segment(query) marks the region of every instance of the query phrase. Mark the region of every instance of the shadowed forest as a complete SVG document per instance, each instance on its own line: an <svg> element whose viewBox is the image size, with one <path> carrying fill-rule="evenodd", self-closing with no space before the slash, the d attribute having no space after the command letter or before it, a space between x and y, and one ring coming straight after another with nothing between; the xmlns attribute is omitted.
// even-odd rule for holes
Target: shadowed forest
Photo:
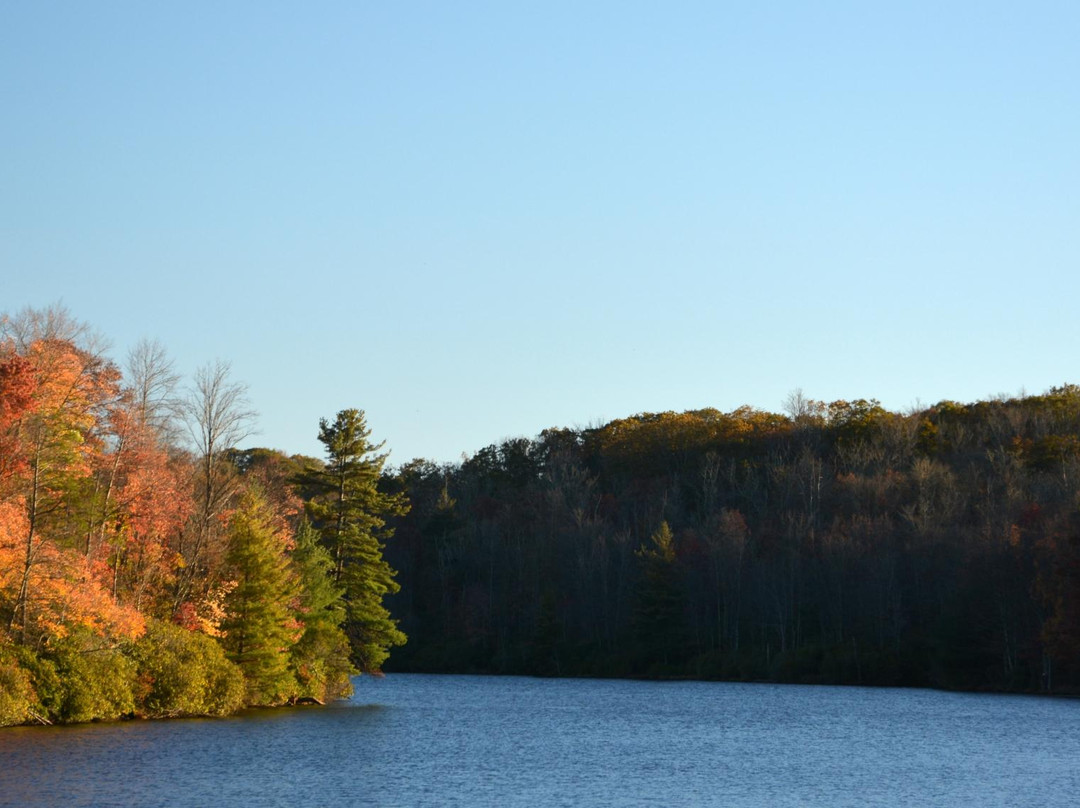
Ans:
<svg viewBox="0 0 1080 808"><path fill-rule="evenodd" d="M962 404L946 401L908 414L886 411L874 400L818 402L793 392L782 415L748 408L636 415L586 430L549 429L534 440L516 439L483 449L457 466L410 463L385 483L413 502L387 552L403 590L389 601L411 642L394 656L393 669L605 676L656 676L1075 692L1080 679L1080 388L1068 384L1039 395Z"/></svg>
<svg viewBox="0 0 1080 808"><path fill-rule="evenodd" d="M350 408L317 424L325 456L318 459L267 449L237 449L250 438L254 413L225 363L209 363L184 384L160 344L143 342L118 367L91 328L56 308L0 317L0 725L231 713L245 706L323 701L348 695L350 675L383 670L628 677L683 677L1058 692L1080 690L1080 388L1068 384L1038 395L961 404L947 401L906 413L889 412L873 400L818 402L793 392L780 414L745 408L637 415L587 429L553 429L488 447L452 466L416 460L392 470L371 440L363 411Z"/></svg>

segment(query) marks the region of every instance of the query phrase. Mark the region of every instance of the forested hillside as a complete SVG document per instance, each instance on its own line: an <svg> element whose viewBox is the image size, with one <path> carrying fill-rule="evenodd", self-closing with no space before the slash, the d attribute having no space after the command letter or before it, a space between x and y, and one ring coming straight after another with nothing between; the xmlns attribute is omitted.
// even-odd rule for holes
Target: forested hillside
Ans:
<svg viewBox="0 0 1080 808"><path fill-rule="evenodd" d="M414 507L401 521L387 557L401 573L402 592L389 602L412 641L394 658L394 669L617 676L676 676L1056 691L1077 690L1080 674L1080 388L1065 385L1041 395L961 404L945 401L917 412L891 413L872 400L821 403L793 393L783 415L749 409L643 414L584 430L550 429L533 440L511 440L483 449L457 466L410 463L384 484L406 493Z"/></svg>
<svg viewBox="0 0 1080 808"><path fill-rule="evenodd" d="M350 693L350 674L379 672L396 646L390 669L601 676L697 677L1063 692L1080 691L1080 388L1068 384L1039 395L890 413L873 400L823 403L793 393L782 415L748 408L636 415L589 429L557 429L487 447L454 466L419 460L388 470L360 410L348 409L317 425L324 459L237 447L249 436L253 415L242 386L221 362L205 365L188 383L177 377L162 346L143 342L118 366L89 327L56 308L0 317L0 724L83 721L131 716L224 715L242 707L336 698Z"/></svg>
<svg viewBox="0 0 1080 808"><path fill-rule="evenodd" d="M346 410L317 426L326 461L235 447L249 435L253 418L243 385L231 379L227 363L211 363L184 384L161 346L146 342L132 350L123 372L104 352L100 337L60 307L0 317L0 724L71 722L131 716L225 715L245 706L338 698L351 692L350 674L378 671L390 648L406 640L382 605L382 596L397 589L380 544L390 533L384 518L407 511L405 500L376 489L384 459L370 442L362 411Z"/></svg>

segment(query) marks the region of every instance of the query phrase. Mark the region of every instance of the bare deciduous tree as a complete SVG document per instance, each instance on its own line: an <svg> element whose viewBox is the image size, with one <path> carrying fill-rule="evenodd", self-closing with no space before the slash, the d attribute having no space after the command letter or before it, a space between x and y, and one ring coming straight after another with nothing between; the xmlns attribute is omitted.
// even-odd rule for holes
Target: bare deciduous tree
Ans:
<svg viewBox="0 0 1080 808"><path fill-rule="evenodd" d="M134 411L141 424L150 428L163 443L175 443L177 438L176 419L181 410L181 403L176 396L180 378L176 372L173 360L169 357L163 345L156 340L142 339L128 353L127 363Z"/></svg>
<svg viewBox="0 0 1080 808"><path fill-rule="evenodd" d="M226 452L253 434L256 413L249 405L246 385L230 379L231 367L228 362L217 360L198 369L183 405L184 421L189 433L198 465L195 476L196 521L191 539L179 548L186 559L185 574L181 576L176 602L187 600L193 580L203 577L198 574L212 558L220 543L218 517L227 506L236 488L235 473L226 457Z"/></svg>

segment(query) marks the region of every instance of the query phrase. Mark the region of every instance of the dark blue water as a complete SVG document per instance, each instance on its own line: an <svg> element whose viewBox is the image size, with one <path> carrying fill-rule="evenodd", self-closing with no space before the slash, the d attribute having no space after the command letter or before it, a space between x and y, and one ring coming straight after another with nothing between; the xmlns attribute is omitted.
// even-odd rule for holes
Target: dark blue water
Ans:
<svg viewBox="0 0 1080 808"><path fill-rule="evenodd" d="M0 730L0 806L36 806L229 806L633 806L1072 806L1080 804L1080 701L898 690L682 682L678 683L400 675L358 680L354 700L322 708L261 711L239 718Z"/></svg>

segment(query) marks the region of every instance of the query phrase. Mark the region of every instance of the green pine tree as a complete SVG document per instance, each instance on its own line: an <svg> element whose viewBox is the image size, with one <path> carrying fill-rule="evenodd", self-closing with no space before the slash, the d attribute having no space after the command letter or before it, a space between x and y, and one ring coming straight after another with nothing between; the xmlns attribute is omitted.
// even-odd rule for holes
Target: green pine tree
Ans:
<svg viewBox="0 0 1080 808"><path fill-rule="evenodd" d="M289 665L289 650L295 638L295 622L289 605L298 593L281 533L274 527L270 508L259 493L249 489L244 495L240 506L230 521L226 562L237 585L225 597L225 619L221 625L225 633L222 643L230 659L239 666L244 675L247 692L246 703L253 705L270 705L281 704L296 696L297 684Z"/></svg>
<svg viewBox="0 0 1080 808"><path fill-rule="evenodd" d="M350 661L349 640L342 628L345 617L344 589L335 583L333 578L334 564L329 552L318 544L318 534L306 519L298 530L292 557L293 566L300 584L301 593L297 617L303 628L303 633L290 652L291 665L299 685L299 695L323 702L352 695L352 688L349 677L357 672Z"/></svg>
<svg viewBox="0 0 1080 808"><path fill-rule="evenodd" d="M333 559L335 579L345 590L346 610L346 631L350 640L354 665L363 673L379 673L391 647L405 644L406 638L383 605L383 597L400 591L395 572L383 558L384 541L394 532L386 523L388 517L406 514L409 506L404 494L389 494L378 490L378 483L387 455L377 453L381 446L371 444L363 410L347 409L338 413L334 421L320 420L319 439L326 448L326 462L323 469L306 476L304 481L319 493L308 503L308 511Z"/></svg>

